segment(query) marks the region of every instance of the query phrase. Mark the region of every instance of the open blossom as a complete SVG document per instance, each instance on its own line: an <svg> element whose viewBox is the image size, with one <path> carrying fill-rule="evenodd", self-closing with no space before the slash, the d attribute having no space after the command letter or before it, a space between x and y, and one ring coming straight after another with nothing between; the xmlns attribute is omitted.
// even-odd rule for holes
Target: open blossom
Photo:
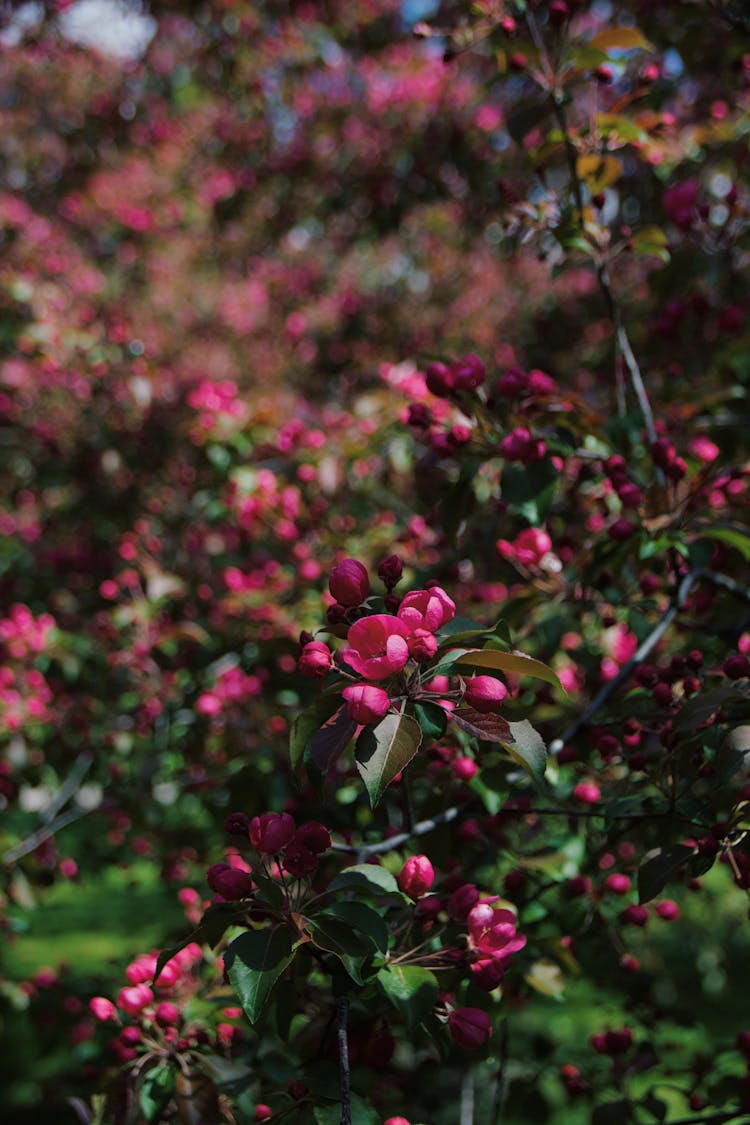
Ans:
<svg viewBox="0 0 750 1125"><path fill-rule="evenodd" d="M412 633L419 629L423 629L433 633L454 618L456 610L455 603L441 587L435 586L425 590L413 591L405 595L398 610L398 617Z"/></svg>
<svg viewBox="0 0 750 1125"><path fill-rule="evenodd" d="M273 854L277 853L286 846L295 834L296 826L293 817L286 813L269 812L253 818L250 823L249 835L251 843L260 853Z"/></svg>
<svg viewBox="0 0 750 1125"><path fill-rule="evenodd" d="M343 659L360 675L373 680L382 680L402 670L409 658L409 650L407 640L410 630L399 618L386 614L377 614L362 618L351 626L347 638L349 645L342 652Z"/></svg>
<svg viewBox="0 0 750 1125"><path fill-rule="evenodd" d="M507 959L526 945L526 937L516 931L516 916L512 911L501 908L496 909L486 903L479 903L470 912L468 916L469 946L482 957L502 961Z"/></svg>
<svg viewBox="0 0 750 1125"><path fill-rule="evenodd" d="M448 1023L452 1037L459 1046L469 1050L477 1049L486 1043L492 1033L492 1024L489 1015L481 1009L468 1007L455 1009L449 1016Z"/></svg>

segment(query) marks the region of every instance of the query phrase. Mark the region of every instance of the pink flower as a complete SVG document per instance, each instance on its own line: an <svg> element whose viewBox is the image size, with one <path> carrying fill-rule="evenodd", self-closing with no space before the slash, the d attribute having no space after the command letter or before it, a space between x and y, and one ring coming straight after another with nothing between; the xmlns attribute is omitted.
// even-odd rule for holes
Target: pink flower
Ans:
<svg viewBox="0 0 750 1125"><path fill-rule="evenodd" d="M507 696L507 689L503 683L495 677L487 675L480 675L467 680L464 695L464 702L478 711L486 714L497 710L498 706Z"/></svg>
<svg viewBox="0 0 750 1125"><path fill-rule="evenodd" d="M366 567L358 560L347 558L333 567L329 581L329 590L337 602L347 607L359 606L370 593L370 582Z"/></svg>
<svg viewBox="0 0 750 1125"><path fill-rule="evenodd" d="M433 867L427 856L422 854L408 857L397 879L400 890L406 894L415 901L423 896L432 886L435 875Z"/></svg>
<svg viewBox="0 0 750 1125"><path fill-rule="evenodd" d="M342 694L347 703L347 710L350 717L360 725L369 725L379 722L387 713L390 707L390 699L385 691L372 685L366 684L354 684L345 688Z"/></svg>
<svg viewBox="0 0 750 1125"><path fill-rule="evenodd" d="M432 659L437 650L437 640L433 633L419 627L408 639L408 646L410 655L419 663L424 663Z"/></svg>
<svg viewBox="0 0 750 1125"><path fill-rule="evenodd" d="M421 628L433 633L455 617L456 607L453 601L441 587L434 586L426 590L413 591L405 595L398 610L398 617L408 628L411 633Z"/></svg>
<svg viewBox="0 0 750 1125"><path fill-rule="evenodd" d="M93 997L89 1003L89 1008L97 1020L104 1022L112 1020L116 1021L118 1017L115 1005L108 999L104 997Z"/></svg>
<svg viewBox="0 0 750 1125"><path fill-rule="evenodd" d="M399 618L386 614L377 614L362 618L350 627L347 639L350 645L343 650L343 659L360 675L373 680L382 680L404 668L409 658L407 639L411 629Z"/></svg>
<svg viewBox="0 0 750 1125"><path fill-rule="evenodd" d="M456 1043L463 1048L471 1050L476 1049L484 1045L492 1034L492 1024L489 1016L482 1009L472 1008L459 1008L450 1013L448 1024L452 1035Z"/></svg>
<svg viewBox="0 0 750 1125"><path fill-rule="evenodd" d="M509 910L500 908L496 909L488 904L478 903L470 912L468 916L469 946L486 958L505 960L524 947L526 943L526 937L516 931L516 916Z"/></svg>

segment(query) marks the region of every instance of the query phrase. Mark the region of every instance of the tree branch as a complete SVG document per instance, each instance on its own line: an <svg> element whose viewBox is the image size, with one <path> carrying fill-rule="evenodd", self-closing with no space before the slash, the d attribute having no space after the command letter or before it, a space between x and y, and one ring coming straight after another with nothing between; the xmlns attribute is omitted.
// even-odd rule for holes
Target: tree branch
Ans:
<svg viewBox="0 0 750 1125"><path fill-rule="evenodd" d="M363 845L359 847L347 844L333 843L332 848L338 851L357 854L359 860L361 861L372 855L385 853L399 847L413 837L417 837L430 832L441 825L450 822L458 816L460 809L456 807L451 807L432 818L421 821L413 825L411 831L399 833L393 836L369 845Z"/></svg>
<svg viewBox="0 0 750 1125"><path fill-rule="evenodd" d="M336 998L337 1018L337 1030L342 1108L340 1125L352 1125L351 1101L347 1022L349 1001L345 995Z"/></svg>

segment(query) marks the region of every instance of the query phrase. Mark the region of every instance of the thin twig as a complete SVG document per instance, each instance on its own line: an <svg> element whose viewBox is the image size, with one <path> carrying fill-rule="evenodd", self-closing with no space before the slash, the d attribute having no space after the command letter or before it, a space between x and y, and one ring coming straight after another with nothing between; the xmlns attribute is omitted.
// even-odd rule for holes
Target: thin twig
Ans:
<svg viewBox="0 0 750 1125"><path fill-rule="evenodd" d="M66 803L79 789L85 775L88 771L93 762L93 755L88 752L83 752L77 759L72 768L70 773L41 815L42 822L46 824L51 822Z"/></svg>
<svg viewBox="0 0 750 1125"><path fill-rule="evenodd" d="M706 580L729 591L736 596L750 602L750 590L741 586L729 577L705 568L695 568L684 577L675 596L651 632L639 647L631 659L622 666L616 677L605 684L586 709L562 735L551 743L549 748L550 754L557 755L593 717L601 707L630 677L636 666L646 660L682 609L694 585L701 580Z"/></svg>
<svg viewBox="0 0 750 1125"><path fill-rule="evenodd" d="M53 836L61 829L95 811L99 806L91 808L76 808L70 809L63 813L51 823L40 829L3 854L2 859L3 863L10 864L27 854L33 851L41 844Z"/></svg>
<svg viewBox="0 0 750 1125"><path fill-rule="evenodd" d="M413 837L417 837L433 831L434 829L455 819L461 810L457 807L451 807L432 818L415 823L409 832L404 831L388 838L369 845L356 846L340 843L332 843L332 849L342 852L356 853L361 861L372 855L385 853L399 847Z"/></svg>
<svg viewBox="0 0 750 1125"><path fill-rule="evenodd" d="M341 996L336 999L337 1017L337 1034L339 1054L339 1062L342 1108L340 1125L352 1125L352 1120L348 1042L347 1022L348 1012L348 1000L346 996Z"/></svg>

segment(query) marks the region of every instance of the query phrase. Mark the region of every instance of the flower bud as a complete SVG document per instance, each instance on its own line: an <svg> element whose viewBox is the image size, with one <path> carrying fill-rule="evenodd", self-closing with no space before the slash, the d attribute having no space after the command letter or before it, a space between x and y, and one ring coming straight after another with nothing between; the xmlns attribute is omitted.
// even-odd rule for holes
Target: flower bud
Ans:
<svg viewBox="0 0 750 1125"><path fill-rule="evenodd" d="M452 893L448 901L447 909L451 919L458 921L465 921L473 908L479 901L480 895L476 886L472 884L463 884Z"/></svg>
<svg viewBox="0 0 750 1125"><path fill-rule="evenodd" d="M378 576L390 592L402 578L403 570L403 563L400 557L394 553L382 560L377 569Z"/></svg>
<svg viewBox="0 0 750 1125"><path fill-rule="evenodd" d="M601 799L601 792L598 786L592 782L581 782L573 789L573 796L578 800L587 804L595 804Z"/></svg>
<svg viewBox="0 0 750 1125"><path fill-rule="evenodd" d="M252 880L249 873L232 867L227 864L219 863L209 868L206 874L206 880L209 886L213 891L229 901L236 901L247 897L252 889Z"/></svg>
<svg viewBox="0 0 750 1125"><path fill-rule="evenodd" d="M252 819L249 833L251 842L259 852L267 854L276 854L288 844L294 835L296 828L294 820L289 814L269 812Z"/></svg>
<svg viewBox="0 0 750 1125"><path fill-rule="evenodd" d="M114 1004L107 998L98 996L91 999L89 1003L89 1008L96 1019L102 1022L112 1021L116 1021L118 1017L117 1010Z"/></svg>
<svg viewBox="0 0 750 1125"><path fill-rule="evenodd" d="M397 879L399 889L415 901L423 896L432 886L435 876L433 867L427 856L422 854L409 857L406 861Z"/></svg>
<svg viewBox="0 0 750 1125"><path fill-rule="evenodd" d="M319 865L318 857L307 847L295 839L289 845L286 850L283 861L283 867L289 874L296 878L302 878L312 874L316 871Z"/></svg>
<svg viewBox="0 0 750 1125"><path fill-rule="evenodd" d="M451 364L451 372L453 376L453 384L456 390L465 391L472 391L484 383L486 376L486 368L481 359L473 353L469 353L461 359Z"/></svg>
<svg viewBox="0 0 750 1125"><path fill-rule="evenodd" d="M233 812L228 815L225 820L225 832L229 835L236 835L246 837L249 829L249 819L246 814L239 812Z"/></svg>
<svg viewBox="0 0 750 1125"><path fill-rule="evenodd" d="M130 1017L137 1017L143 1009L153 1002L154 996L150 988L144 984L139 984L134 986L121 989L117 999L117 1006Z"/></svg>
<svg viewBox="0 0 750 1125"><path fill-rule="evenodd" d="M310 821L298 828L293 842L303 845L316 855L325 852L331 845L331 836L329 830L321 823L314 821Z"/></svg>
<svg viewBox="0 0 750 1125"><path fill-rule="evenodd" d="M377 723L387 714L390 707L390 701L387 693L382 689L369 684L354 684L345 688L342 694L346 701L348 714L357 723L364 726Z"/></svg>
<svg viewBox="0 0 750 1125"><path fill-rule="evenodd" d="M367 568L358 560L347 558L338 563L333 567L329 580L329 588L330 592L337 602L347 607L359 606L370 593L370 583Z"/></svg>
<svg viewBox="0 0 750 1125"><path fill-rule="evenodd" d="M436 654L438 645L436 637L428 631L419 627L411 635L407 641L410 656L419 663L426 663Z"/></svg>
<svg viewBox="0 0 750 1125"><path fill-rule="evenodd" d="M297 666L300 673L310 678L322 678L326 676L333 666L333 657L329 648L324 642L311 641L304 646L299 656Z"/></svg>
<svg viewBox="0 0 750 1125"><path fill-rule="evenodd" d="M492 1034L492 1024L489 1015L481 1009L475 1008L459 1008L451 1012L448 1021L449 1028L456 1043L463 1048L469 1050L477 1049L485 1044Z"/></svg>
<svg viewBox="0 0 750 1125"><path fill-rule="evenodd" d="M454 377L451 369L445 364L439 361L428 364L425 374L426 387L437 397L445 398L449 396L453 388Z"/></svg>
<svg viewBox="0 0 750 1125"><path fill-rule="evenodd" d="M164 1028L179 1024L181 1017L179 1009L173 1004L167 1001L163 1001L156 1007L155 1018L157 1023Z"/></svg>
<svg viewBox="0 0 750 1125"><path fill-rule="evenodd" d="M464 695L464 702L483 714L495 711L503 700L507 697L507 689L503 683L493 676L480 675L467 680Z"/></svg>

